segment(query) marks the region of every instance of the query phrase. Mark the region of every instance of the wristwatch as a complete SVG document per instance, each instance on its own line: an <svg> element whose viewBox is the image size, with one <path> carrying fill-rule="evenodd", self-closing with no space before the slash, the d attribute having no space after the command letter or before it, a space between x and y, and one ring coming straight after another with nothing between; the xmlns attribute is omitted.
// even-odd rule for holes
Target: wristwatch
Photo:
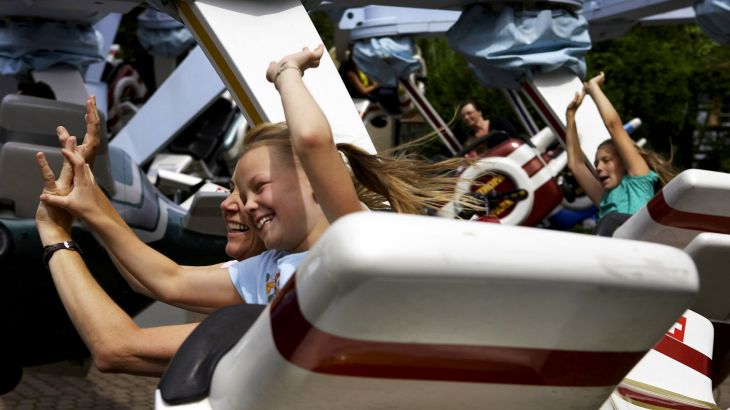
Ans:
<svg viewBox="0 0 730 410"><path fill-rule="evenodd" d="M83 255L83 253L79 245L74 241L64 241L56 244L45 246L43 250L43 260L46 268L50 270L48 264L50 259L56 251L66 249L75 251Z"/></svg>

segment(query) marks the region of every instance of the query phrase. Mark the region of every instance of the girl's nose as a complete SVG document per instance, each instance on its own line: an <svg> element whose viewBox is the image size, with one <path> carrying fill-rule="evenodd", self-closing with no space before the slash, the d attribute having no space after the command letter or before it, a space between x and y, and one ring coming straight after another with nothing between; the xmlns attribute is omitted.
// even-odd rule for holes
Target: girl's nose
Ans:
<svg viewBox="0 0 730 410"><path fill-rule="evenodd" d="M257 209L258 207L257 203L254 198L250 197L248 198L247 198L243 204L244 210L245 211L249 213L250 213Z"/></svg>
<svg viewBox="0 0 730 410"><path fill-rule="evenodd" d="M231 193L221 202L220 207L222 211L228 211L237 212L238 210L238 202L235 197L237 196L236 194L232 193Z"/></svg>

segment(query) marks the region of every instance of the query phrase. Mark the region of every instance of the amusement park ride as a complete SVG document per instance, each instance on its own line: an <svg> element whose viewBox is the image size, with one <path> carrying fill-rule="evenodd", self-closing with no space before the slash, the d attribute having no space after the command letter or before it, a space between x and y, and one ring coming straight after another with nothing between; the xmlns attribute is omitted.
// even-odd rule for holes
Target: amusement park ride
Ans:
<svg viewBox="0 0 730 410"><path fill-rule="evenodd" d="M452 220L458 209L441 209L441 218L368 213L349 216L334 224L308 255L295 276L253 324L239 323L235 306L214 313L191 335L162 379L155 400L158 408L526 408L652 408L693 409L716 408L711 389L730 372L726 359L730 345L725 267L730 260L730 175L698 170L684 171L608 238L530 228L564 203L558 179L566 158L544 152L554 138L562 145L565 106L582 84L572 69L580 72L579 58L569 54L569 64L526 65L515 87L505 92L532 139L509 139L486 153L465 175L478 180L487 173L501 177L492 188L525 190L526 199L502 206L501 225ZM95 170L98 181L139 236L181 263L196 264L224 260L211 209L221 194L200 190L186 209L161 195L137 165L147 165L227 89L241 113L237 124L284 120L279 97L262 75L269 62L304 45L322 43L306 12L321 8L339 17L338 49L351 44L359 52L383 39L447 33L469 44L486 26L474 25L474 15L528 17L513 21L513 27L530 28L533 18L568 18L575 35L571 44L586 48L591 41L619 35L640 22L691 21L695 0L555 0L538 2L434 0L332 1L158 0L149 2L185 24L198 44L138 111L111 139L105 135ZM85 72L56 67L35 68L31 75L52 85L58 101L7 94L0 105L0 277L3 365L1 379L12 389L22 367L83 356L85 352L38 257L40 246L33 219L40 187L32 156L39 150L60 165L54 126L64 124L79 136L85 93L106 94L98 66L91 65ZM8 22L42 21L73 22L79 27L95 26L109 46L123 14L142 2L129 0L55 2L0 0L0 14ZM320 67L303 77L331 123L336 140L375 150L332 60L325 56ZM135 313L149 302L123 286L103 250L82 226L74 233L87 251L85 258L96 278L127 312ZM394 76L454 154L462 148L392 55L379 54L386 69L361 68L370 76ZM589 159L606 135L595 105L586 100L579 116L582 148ZM479 71L484 48L493 45L493 37L468 50L456 47ZM549 128L539 131L522 99L529 101ZM169 182L184 180L160 168L156 178ZM554 44L566 44L560 36L547 38ZM534 61L532 53L514 60ZM459 194L471 192L471 184L464 185Z"/></svg>

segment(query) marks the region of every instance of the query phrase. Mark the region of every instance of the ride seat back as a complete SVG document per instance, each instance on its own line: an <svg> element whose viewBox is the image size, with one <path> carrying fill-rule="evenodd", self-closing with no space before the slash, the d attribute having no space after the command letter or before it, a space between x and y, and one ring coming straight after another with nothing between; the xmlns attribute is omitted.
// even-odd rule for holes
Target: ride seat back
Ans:
<svg viewBox="0 0 730 410"><path fill-rule="evenodd" d="M182 220L182 225L187 229L196 232L211 235L222 236L226 236L227 230L226 223L221 217L220 205L228 196L229 192L207 192L199 191L194 194L191 206L188 212Z"/></svg>
<svg viewBox="0 0 730 410"><path fill-rule="evenodd" d="M179 374L180 383L166 383L163 377L157 400L158 408L196 401L208 407L245 409L334 408L362 409L385 408L441 409L446 408L528 408L537 403L546 408L598 408L630 369L645 355L693 300L698 287L694 264L684 252L667 246L545 230L377 212L361 212L338 219L324 234L299 266L297 272L243 337L221 358L204 388L177 388L177 395L164 387L197 379L198 360L186 366L171 365ZM202 397L184 397L188 391L210 392Z"/></svg>
<svg viewBox="0 0 730 410"><path fill-rule="evenodd" d="M730 318L730 298L728 298L728 289L730 289L730 277L727 266L730 262L730 235L711 233L701 233L694 238L685 249L695 262L700 278L700 292L692 309L698 313L710 319L724 321Z"/></svg>
<svg viewBox="0 0 730 410"><path fill-rule="evenodd" d="M61 154L57 136L55 132L57 126L62 125L82 143L86 128L84 119L85 107L77 104L23 95L6 95L0 104L0 147L11 142L36 145L40 148L36 151L44 151L50 159ZM27 204L19 204L19 199L28 197L25 191L40 186L40 180L35 159L25 163L13 161L13 168L0 164L4 170L13 170L9 173L3 172L0 176L0 180L12 179L17 181L3 181L0 186L26 187L18 191L0 190L0 198L14 201L16 210L25 210ZM102 115L100 131L100 143L93 171L97 182L109 194L114 194L114 186L108 154L108 138L104 119ZM34 194L32 217L35 211L39 189ZM6 158L10 151L5 154Z"/></svg>
<svg viewBox="0 0 730 410"><path fill-rule="evenodd" d="M666 244L683 248L698 235L705 231L730 235L730 174L696 169L690 169L681 173L672 180L644 206L615 231L613 238L633 239Z"/></svg>

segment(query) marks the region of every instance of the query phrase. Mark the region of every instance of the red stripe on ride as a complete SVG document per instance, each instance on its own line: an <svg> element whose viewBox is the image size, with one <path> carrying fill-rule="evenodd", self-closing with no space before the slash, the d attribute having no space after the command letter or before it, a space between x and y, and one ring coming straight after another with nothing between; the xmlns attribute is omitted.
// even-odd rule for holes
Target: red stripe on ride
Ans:
<svg viewBox="0 0 730 410"><path fill-rule="evenodd" d="M706 410L709 408L705 406L702 407L675 401L669 398L661 397L657 395L649 394L632 389L627 386L622 384L617 388L617 392L629 403L636 404L642 407L641 404L654 406L665 409L682 410Z"/></svg>
<svg viewBox="0 0 730 410"><path fill-rule="evenodd" d="M548 122L551 128L564 144L565 142L565 131L560 120L555 117L552 112L538 95L538 93L529 82L525 81L522 85L523 89L546 121Z"/></svg>
<svg viewBox="0 0 730 410"><path fill-rule="evenodd" d="M668 335L664 335L657 345L652 349L667 356L674 360L679 362L691 368L707 377L711 377L711 358Z"/></svg>
<svg viewBox="0 0 730 410"><path fill-rule="evenodd" d="M667 203L662 191L657 194L647 203L647 210L653 220L660 224L673 227L708 232L730 234L730 217L695 213L682 211L673 208Z"/></svg>
<svg viewBox="0 0 730 410"><path fill-rule="evenodd" d="M304 317L300 309L296 292L295 275L281 290L271 305L270 315L274 342L279 353L287 360L298 367L318 373L334 375L379 378L509 384L547 386L580 387L611 386L617 384L647 352L604 352L441 344L387 342L351 339L330 334L315 327Z"/></svg>

